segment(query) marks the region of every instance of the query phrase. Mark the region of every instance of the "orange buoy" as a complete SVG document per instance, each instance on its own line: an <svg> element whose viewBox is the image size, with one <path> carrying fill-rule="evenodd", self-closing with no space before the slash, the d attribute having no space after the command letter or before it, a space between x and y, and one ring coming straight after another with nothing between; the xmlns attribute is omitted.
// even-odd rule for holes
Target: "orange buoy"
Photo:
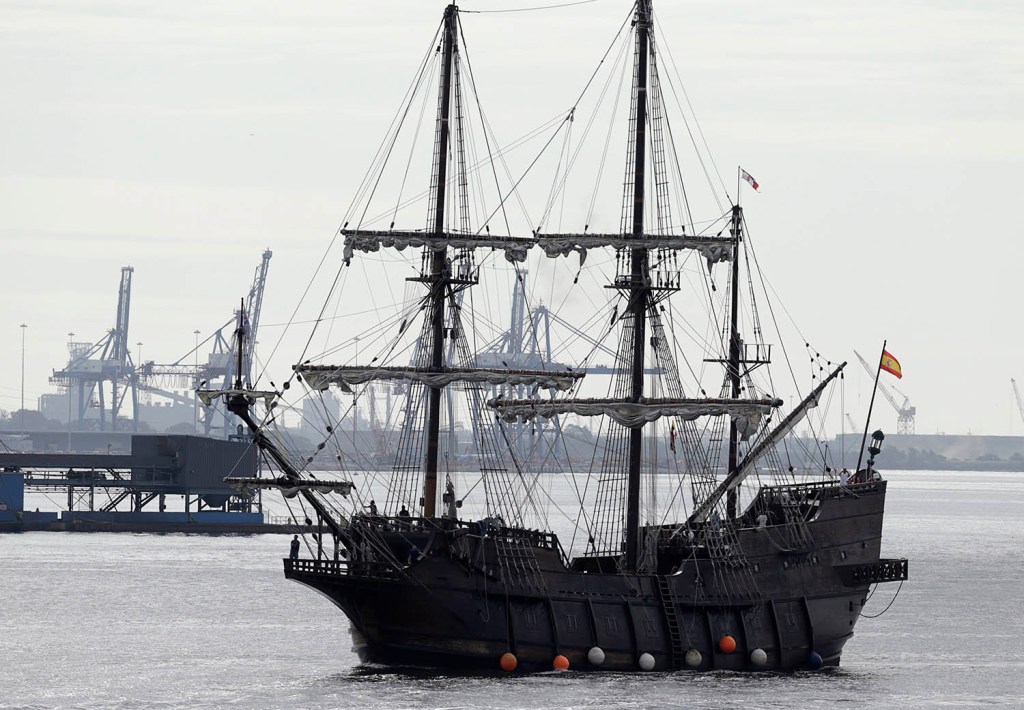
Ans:
<svg viewBox="0 0 1024 710"><path fill-rule="evenodd" d="M500 659L500 666L504 671L511 672L517 667L517 659L515 655L509 652L505 652Z"/></svg>
<svg viewBox="0 0 1024 710"><path fill-rule="evenodd" d="M568 670L570 666L569 660L563 655L557 655L553 660L553 667L555 670L562 671Z"/></svg>
<svg viewBox="0 0 1024 710"><path fill-rule="evenodd" d="M719 646L720 650L725 653L731 653L735 651L737 646L735 640L732 636L726 635L720 639Z"/></svg>

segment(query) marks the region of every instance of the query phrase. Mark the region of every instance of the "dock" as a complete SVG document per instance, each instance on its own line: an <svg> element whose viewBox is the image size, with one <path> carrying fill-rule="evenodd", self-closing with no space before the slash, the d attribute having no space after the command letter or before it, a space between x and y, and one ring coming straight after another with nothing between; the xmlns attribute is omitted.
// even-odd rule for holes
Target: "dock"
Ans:
<svg viewBox="0 0 1024 710"><path fill-rule="evenodd" d="M268 519L263 513L261 491L238 491L223 482L227 476L256 476L258 465L257 451L248 440L231 441L190 435L132 435L129 453L0 452L0 532L54 531L67 532L92 532L97 531L214 534L240 534L297 533L313 529L303 522L283 518ZM63 510L25 510L25 491L56 493L65 503Z"/></svg>

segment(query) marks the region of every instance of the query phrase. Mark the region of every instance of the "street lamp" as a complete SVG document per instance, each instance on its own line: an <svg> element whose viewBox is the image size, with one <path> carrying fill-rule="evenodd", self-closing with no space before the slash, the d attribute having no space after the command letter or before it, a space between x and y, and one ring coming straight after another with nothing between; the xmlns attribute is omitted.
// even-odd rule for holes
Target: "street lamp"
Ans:
<svg viewBox="0 0 1024 710"><path fill-rule="evenodd" d="M24 421L25 411L25 337L27 326L27 324L23 323L20 326L22 331L21 364L21 429L24 433L25 425Z"/></svg>
<svg viewBox="0 0 1024 710"><path fill-rule="evenodd" d="M68 436L67 443L67 451L69 454L72 450L71 434L72 428L72 387L69 380L66 385L66 389L68 416L67 431ZM68 332L68 354L70 364L73 357L73 352L74 332Z"/></svg>

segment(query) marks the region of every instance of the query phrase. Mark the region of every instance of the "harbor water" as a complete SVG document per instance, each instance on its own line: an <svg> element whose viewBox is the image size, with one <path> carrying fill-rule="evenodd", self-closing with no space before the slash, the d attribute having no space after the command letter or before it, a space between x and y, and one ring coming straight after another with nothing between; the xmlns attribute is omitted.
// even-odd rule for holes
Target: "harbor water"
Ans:
<svg viewBox="0 0 1024 710"><path fill-rule="evenodd" d="M923 707L1024 706L1024 515L1024 473L891 472L882 556L910 558L910 577L891 606L898 584L880 586L871 599L862 618L837 670L791 674L675 673L628 674L562 673L456 676L416 670L397 671L361 666L351 650L347 619L321 595L283 578L281 558L287 554L289 537L274 535L221 537L95 533L26 533L0 536L0 708L281 708L702 708Z"/></svg>

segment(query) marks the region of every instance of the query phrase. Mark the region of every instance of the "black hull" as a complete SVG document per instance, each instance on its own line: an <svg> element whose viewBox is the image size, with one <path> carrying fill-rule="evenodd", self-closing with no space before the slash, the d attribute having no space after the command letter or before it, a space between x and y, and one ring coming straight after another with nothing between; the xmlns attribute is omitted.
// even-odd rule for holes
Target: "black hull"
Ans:
<svg viewBox="0 0 1024 710"><path fill-rule="evenodd" d="M741 576L710 559L682 558L667 574L629 575L568 569L554 549L536 549L537 566L514 574L498 570L485 559L493 551L481 540L438 549L398 572L379 564L370 566L314 560L285 561L286 576L316 589L332 600L351 619L354 649L363 662L470 670L497 670L503 653L514 653L520 670L550 670L555 656L565 656L573 670L635 671L653 659L653 670L790 670L839 664L843 647L852 636L871 583L906 578L906 562L879 560L884 481L818 492L819 507L806 528L813 543L805 549L779 548L779 529L740 528L738 538L747 567L742 578L753 580L753 587L736 584ZM603 650L604 662L594 664L587 654L595 647ZM736 642L732 652L722 648L723 636Z"/></svg>

